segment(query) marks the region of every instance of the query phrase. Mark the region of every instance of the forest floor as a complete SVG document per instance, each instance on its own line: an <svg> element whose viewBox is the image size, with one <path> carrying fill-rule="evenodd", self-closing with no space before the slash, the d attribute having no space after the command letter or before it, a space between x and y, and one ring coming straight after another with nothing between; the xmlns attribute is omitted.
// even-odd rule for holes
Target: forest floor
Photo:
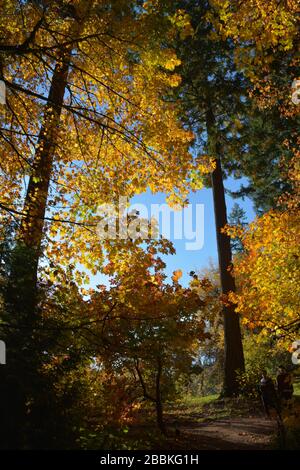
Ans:
<svg viewBox="0 0 300 470"><path fill-rule="evenodd" d="M201 400L193 399L188 400L180 406L173 410L169 410L166 414L166 422L170 429L175 429L175 439L171 437L165 440L163 447L171 445L174 449L205 450L256 450L267 449L271 447L277 432L277 424L276 417L272 415L272 419L267 419L264 415L261 409L261 405L258 401L251 404L236 400L218 400L216 396L205 397Z"/></svg>
<svg viewBox="0 0 300 470"><path fill-rule="evenodd" d="M139 440L138 448L145 448L156 450L173 450L177 451L186 450L259 450L275 449L281 447L278 435L279 430L275 410L270 419L265 417L260 400L230 399L219 399L216 394L204 397L187 397L182 401L165 405L165 422L168 432L167 437L163 436L157 429L153 420L147 420L129 430L127 437ZM295 403L298 411L300 411L300 390L296 390ZM300 413L296 420L300 422ZM146 446L141 446L141 439ZM297 449L299 436L297 432Z"/></svg>

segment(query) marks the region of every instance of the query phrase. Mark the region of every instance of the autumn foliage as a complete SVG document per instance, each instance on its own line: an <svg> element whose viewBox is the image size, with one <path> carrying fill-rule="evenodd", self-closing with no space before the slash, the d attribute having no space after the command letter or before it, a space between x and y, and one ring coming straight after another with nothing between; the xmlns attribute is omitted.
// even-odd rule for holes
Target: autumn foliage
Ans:
<svg viewBox="0 0 300 470"><path fill-rule="evenodd" d="M291 343L299 338L299 272L299 121L297 44L298 46L297 0L198 1L48 0L30 1L0 0L0 81L6 91L0 102L0 338L7 346L8 363L0 367L0 447L14 449L119 449L153 447L153 437L139 431L149 427L161 438L170 432L166 408L191 393L221 393L232 397L254 389L260 365L270 367L281 358L289 365ZM164 194L170 206L185 207L191 194L205 186L212 188L219 268L196 266L188 282L180 264L170 275L166 259L176 251L172 242L158 233L158 222L128 211L129 201L138 194ZM229 177L243 178L240 190L230 195L254 200L257 218L247 223L244 211L235 204L233 214L238 222L227 225L226 188ZM116 228L120 229L121 219L137 227L155 225L156 237L142 231L134 236L99 236L99 223L108 231L110 216L102 212L109 206L119 210Z"/></svg>

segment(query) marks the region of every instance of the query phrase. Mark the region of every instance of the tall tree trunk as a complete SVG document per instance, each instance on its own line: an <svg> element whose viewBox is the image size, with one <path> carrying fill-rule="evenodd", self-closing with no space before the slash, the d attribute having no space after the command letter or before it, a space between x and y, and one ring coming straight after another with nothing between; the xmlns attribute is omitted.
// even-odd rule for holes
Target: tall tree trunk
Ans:
<svg viewBox="0 0 300 470"><path fill-rule="evenodd" d="M29 181L28 187L23 210L25 214L21 222L18 234L17 247L14 253L11 276L17 289L15 289L13 294L14 300L21 304L25 302L29 310L33 311L36 301L36 291L38 264L41 253L41 246L50 180L53 166L53 161L65 90L67 81L70 57L70 51L66 51L62 58L57 63L53 75L47 103L44 114L43 121L40 131L31 175Z"/></svg>
<svg viewBox="0 0 300 470"><path fill-rule="evenodd" d="M51 177L53 169L53 162L64 99L67 83L72 51L75 46L70 40L70 44L66 46L58 56L52 77L51 84L40 130L33 164L24 204L24 214L17 237L17 247L12 265L12 279L26 284L24 301L29 302L34 309L35 303L38 265L41 254L41 245L43 237L44 221ZM70 15L73 19L68 28L68 34L70 38L76 40L84 24L85 17L93 1L89 0L77 8L77 13L74 9ZM66 14L62 7L61 14L63 18ZM26 260L22 264L22 257ZM22 295L21 290L18 297Z"/></svg>
<svg viewBox="0 0 300 470"><path fill-rule="evenodd" d="M39 329L39 315L37 309L37 272L41 246L49 185L52 169L57 129L60 119L68 72L70 53L66 53L62 61L56 65L40 132L32 171L25 200L24 209L25 215L22 219L15 247L12 253L10 279L7 287L6 298L7 320L15 327L7 332L6 339L9 362L2 380L6 387L0 392L0 398L5 404L7 411L3 418L3 429L8 430L3 438L0 434L4 447L21 448L27 445L33 445L35 433L34 428L38 427L33 416L38 416L38 413L28 414L26 402L30 401L32 410L36 404L35 395L40 392L43 382L38 372L42 355L42 335ZM31 423L31 430L26 435L23 431L25 420ZM18 433L13 432L12 421Z"/></svg>
<svg viewBox="0 0 300 470"><path fill-rule="evenodd" d="M53 168L53 162L65 91L67 83L72 49L71 45L59 54L52 77L51 84L40 130L32 169L24 205L24 216L21 222L12 256L10 270L10 279L8 283L6 295L6 310L7 320L13 327L6 332L7 355L9 359L2 380L5 385L0 391L0 401L7 411L3 418L3 431L6 436L3 441L0 431L0 447L4 441L4 447L20 448L33 446L40 433L47 437L47 422L40 423L40 406L39 394L43 393L44 379L41 373L41 364L45 347L45 335L43 334L37 302L37 273L43 235L44 223L50 181ZM74 17L69 32L70 38L76 39L83 23L83 19L78 21ZM20 434L17 439L15 431L8 433L13 422L13 430L18 429ZM28 432L24 433L24 426L28 428ZM44 426L41 433L40 425Z"/></svg>
<svg viewBox="0 0 300 470"><path fill-rule="evenodd" d="M22 220L19 232L19 239L26 247L33 248L38 259L43 234L44 221L50 180L52 171L54 154L57 138L58 127L60 123L60 118L63 104L63 100L67 82L70 57L70 52L68 52L58 61L53 74L51 86L41 128L40 131L35 156L24 205L24 209L25 215ZM37 259L33 259L35 264Z"/></svg>
<svg viewBox="0 0 300 470"><path fill-rule="evenodd" d="M216 156L215 162L216 166L211 178L212 184L217 242L220 276L222 293L226 295L231 291L235 292L236 288L234 278L230 271L232 264L232 255L229 235L224 234L221 230L227 223L227 216L225 196L221 163L221 149L217 134L213 110L209 108L206 114L206 121L209 146L211 154ZM234 396L238 391L239 385L237 379L237 371L244 371L244 359L239 318L235 311L234 303L229 302L223 306L224 328L224 379L223 392L225 396Z"/></svg>
<svg viewBox="0 0 300 470"><path fill-rule="evenodd" d="M157 363L158 367L156 377L156 406L157 424L159 428L163 434L166 434L166 429L163 417L163 407L161 397L161 389L160 385L161 381L162 367L161 360L162 359L158 358Z"/></svg>

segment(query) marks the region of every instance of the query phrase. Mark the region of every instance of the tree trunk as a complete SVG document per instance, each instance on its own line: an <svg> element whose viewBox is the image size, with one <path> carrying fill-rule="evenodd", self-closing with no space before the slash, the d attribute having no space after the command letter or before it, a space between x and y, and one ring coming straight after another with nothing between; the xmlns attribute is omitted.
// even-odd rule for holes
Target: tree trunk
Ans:
<svg viewBox="0 0 300 470"><path fill-rule="evenodd" d="M161 397L160 380L161 382L162 367L161 360L159 357L157 362L158 366L156 377L156 406L157 424L159 428L163 434L166 434L166 429L163 417L163 407Z"/></svg>
<svg viewBox="0 0 300 470"><path fill-rule="evenodd" d="M59 54L53 74L50 88L37 143L34 160L26 194L23 211L25 215L23 216L17 238L17 245L12 262L12 278L16 284L26 281L25 297L23 301L34 307L36 303L35 298L36 292L38 265L41 254L41 245L43 237L44 221L51 177L53 169L53 162L61 117L70 64L72 50L75 46L71 43ZM72 24L69 25L69 38L76 40L83 26L85 16L92 2L88 1L83 7L82 16L77 15L74 9ZM21 290L18 297L22 295Z"/></svg>
<svg viewBox="0 0 300 470"><path fill-rule="evenodd" d="M221 163L221 151L216 129L214 114L211 108L207 111L206 120L209 146L211 154L216 156L215 162L216 167L211 176L213 194L217 245L218 250L219 268L222 294L227 296L230 291L235 292L235 281L230 271L232 264L232 254L229 236L220 231L227 223L227 215ZM244 371L244 359L239 318L235 311L235 305L228 301L223 307L224 327L224 379L223 392L225 396L233 396L238 392L239 386L237 379L237 371Z"/></svg>
<svg viewBox="0 0 300 470"><path fill-rule="evenodd" d="M68 76L72 46L71 45L58 56L52 77L51 84L37 143L35 155L24 204L24 215L20 225L10 263L10 277L5 296L7 321L12 324L13 328L7 330L5 338L9 360L2 380L6 388L0 391L0 399L7 409L3 424L3 430L9 429L10 421L14 421L14 428L20 429L20 437L18 442L15 434L7 432L7 437L3 440L6 446L25 448L34 445L36 430L39 426L39 402L38 395L44 386L43 377L40 372L45 342L38 307L37 289L38 265L40 256L49 187L52 171L58 132ZM75 38L79 31L80 21L72 24L70 36ZM47 423L43 422L43 431L47 436ZM24 432L24 421L29 432Z"/></svg>
<svg viewBox="0 0 300 470"><path fill-rule="evenodd" d="M157 364L158 366L156 376L155 395L151 395L147 392L147 388L142 375L141 371L139 367L139 360L140 359L136 358L135 363L135 368L137 372L143 392L144 398L149 400L155 404L156 411L157 423L158 427L163 434L166 434L166 430L163 418L163 407L161 397L160 383L161 379L162 369L161 359L159 357L157 360Z"/></svg>
<svg viewBox="0 0 300 470"><path fill-rule="evenodd" d="M18 239L24 246L30 249L32 253L31 266L31 270L35 280L40 252L49 187L53 164L53 160L58 130L69 68L70 52L65 54L61 62L59 61L55 68L43 120L43 124L40 131L33 167L29 182L24 205L24 211L26 215L22 218Z"/></svg>
<svg viewBox="0 0 300 470"><path fill-rule="evenodd" d="M7 349L10 360L5 372L4 382L6 387L0 394L7 411L4 416L3 429L10 429L10 421L14 421L14 427L21 430L18 436L12 432L7 431L7 435L4 440L4 446L15 448L16 446L20 448L33 445L35 438L35 428L39 426L36 422L37 413L35 407L38 402L36 397L43 385L43 379L40 373L43 345L39 312L37 308L38 300L37 278L38 264L41 253L41 246L49 186L52 170L57 134L66 86L70 59L70 49L58 60L52 77L52 81L40 131L34 160L24 205L24 215L21 222L14 249L11 256L10 277L6 293L6 303L7 319L15 328L7 331L6 338ZM22 431L25 419L30 425L28 433ZM29 414L26 402L31 402L31 411ZM14 389L20 390L18 395ZM43 423L45 431L47 423Z"/></svg>

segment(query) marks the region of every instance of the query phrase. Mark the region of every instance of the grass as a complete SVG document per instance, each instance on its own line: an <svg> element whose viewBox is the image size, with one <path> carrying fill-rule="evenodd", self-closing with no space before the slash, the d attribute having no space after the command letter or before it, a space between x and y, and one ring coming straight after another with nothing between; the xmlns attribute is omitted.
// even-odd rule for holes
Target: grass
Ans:
<svg viewBox="0 0 300 470"><path fill-rule="evenodd" d="M226 418L251 415L256 413L257 408L259 405L256 401L239 398L232 399L226 398L221 398L216 394L205 396L193 396L187 395L179 401L167 404L165 408L165 414L168 422L176 424L183 420L186 422L195 423L203 423Z"/></svg>
<svg viewBox="0 0 300 470"><path fill-rule="evenodd" d="M217 401L218 399L218 395L211 395L202 397L200 396L194 396L188 395L183 398L174 402L170 402L166 404L165 409L167 415L170 416L174 416L174 415L179 417L184 416L189 416L191 415L196 417L203 413L204 408Z"/></svg>
<svg viewBox="0 0 300 470"><path fill-rule="evenodd" d="M188 395L183 398L181 402L186 406L189 407L203 407L203 406L214 402L218 400L219 396L220 395L214 394L213 395L203 396L204 397L198 396L192 396Z"/></svg>
<svg viewBox="0 0 300 470"><path fill-rule="evenodd" d="M300 397L300 382L296 382L292 385L294 386L294 396L296 397Z"/></svg>

